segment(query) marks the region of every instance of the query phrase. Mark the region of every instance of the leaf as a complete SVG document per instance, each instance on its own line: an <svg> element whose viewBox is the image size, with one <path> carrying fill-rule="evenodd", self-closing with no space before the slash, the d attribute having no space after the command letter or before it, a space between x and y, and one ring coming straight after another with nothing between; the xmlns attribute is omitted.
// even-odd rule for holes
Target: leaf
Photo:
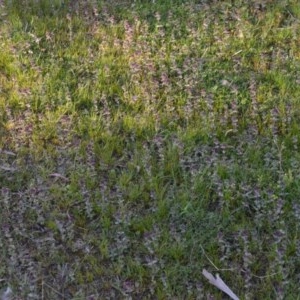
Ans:
<svg viewBox="0 0 300 300"><path fill-rule="evenodd" d="M203 269L202 274L208 279L211 284L215 286L219 289L225 293L234 300L240 300L224 282L219 276L217 273L216 278L210 273L205 269Z"/></svg>
<svg viewBox="0 0 300 300"><path fill-rule="evenodd" d="M0 170L1 169L5 171L9 171L12 172L16 171L16 168L14 168L6 166L2 165L4 166L0 166Z"/></svg>
<svg viewBox="0 0 300 300"><path fill-rule="evenodd" d="M14 152L3 150L0 149L0 152L5 154L9 156L16 156L16 154Z"/></svg>
<svg viewBox="0 0 300 300"><path fill-rule="evenodd" d="M0 300L8 300L12 299L12 295L13 293L11 288L9 287L7 287L5 291L0 295Z"/></svg>

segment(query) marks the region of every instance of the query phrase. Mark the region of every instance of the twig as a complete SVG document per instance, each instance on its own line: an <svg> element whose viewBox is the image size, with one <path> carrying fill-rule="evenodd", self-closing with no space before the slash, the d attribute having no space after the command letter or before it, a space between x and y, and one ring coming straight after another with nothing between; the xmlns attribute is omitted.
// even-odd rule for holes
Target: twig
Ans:
<svg viewBox="0 0 300 300"><path fill-rule="evenodd" d="M262 276L256 275L252 273L250 273L250 275L256 278L262 279L274 276L280 273L278 272L274 273L268 275L264 275ZM240 270L245 273L246 273L246 271L242 269Z"/></svg>
<svg viewBox="0 0 300 300"><path fill-rule="evenodd" d="M222 269L218 268L208 256L205 251L203 247L201 246L203 245L200 245L201 249L202 249L203 253L207 259L211 264L217 271L233 271L233 269Z"/></svg>
<svg viewBox="0 0 300 300"><path fill-rule="evenodd" d="M58 291L51 286L49 285L45 282L43 283L57 294L59 295L65 299L66 299L66 297Z"/></svg>

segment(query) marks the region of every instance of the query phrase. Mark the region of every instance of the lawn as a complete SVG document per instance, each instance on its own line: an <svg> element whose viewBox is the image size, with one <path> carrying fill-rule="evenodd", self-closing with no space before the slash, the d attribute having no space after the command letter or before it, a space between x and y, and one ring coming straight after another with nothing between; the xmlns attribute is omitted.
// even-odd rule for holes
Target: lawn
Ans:
<svg viewBox="0 0 300 300"><path fill-rule="evenodd" d="M229 299L202 275L203 268L220 276L240 299L300 299L300 8L298 0L272 1L189 1L169 0L141 1L1 0L0 7L0 287L4 294L8 287L13 291L0 299Z"/></svg>

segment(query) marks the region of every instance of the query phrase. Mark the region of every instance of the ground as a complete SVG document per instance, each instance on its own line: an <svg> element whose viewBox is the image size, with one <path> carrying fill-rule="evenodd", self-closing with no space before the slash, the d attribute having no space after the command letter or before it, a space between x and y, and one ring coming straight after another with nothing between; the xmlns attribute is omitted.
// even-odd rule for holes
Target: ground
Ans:
<svg viewBox="0 0 300 300"><path fill-rule="evenodd" d="M0 2L0 233L0 289L12 288L12 299L224 299L224 294L209 283L202 274L203 269L220 276L241 299L297 299L299 292L300 245L299 240L300 208L299 155L300 77L300 12L298 1L239 1L116 1L23 1L12 0Z"/></svg>

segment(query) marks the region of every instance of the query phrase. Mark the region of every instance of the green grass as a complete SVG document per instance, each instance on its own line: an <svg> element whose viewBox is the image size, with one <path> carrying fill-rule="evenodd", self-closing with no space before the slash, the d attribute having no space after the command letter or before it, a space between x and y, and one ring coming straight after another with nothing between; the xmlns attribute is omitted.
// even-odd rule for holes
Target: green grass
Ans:
<svg viewBox="0 0 300 300"><path fill-rule="evenodd" d="M300 244L300 176L299 134L300 130L300 42L300 10L297 0L264 1L259 5L254 1L156 1L86 1L9 0L1 2L0 17L0 288L12 287L14 299L224 299L224 294L208 283L202 274L203 268L219 275L241 299L297 299L299 292Z"/></svg>

